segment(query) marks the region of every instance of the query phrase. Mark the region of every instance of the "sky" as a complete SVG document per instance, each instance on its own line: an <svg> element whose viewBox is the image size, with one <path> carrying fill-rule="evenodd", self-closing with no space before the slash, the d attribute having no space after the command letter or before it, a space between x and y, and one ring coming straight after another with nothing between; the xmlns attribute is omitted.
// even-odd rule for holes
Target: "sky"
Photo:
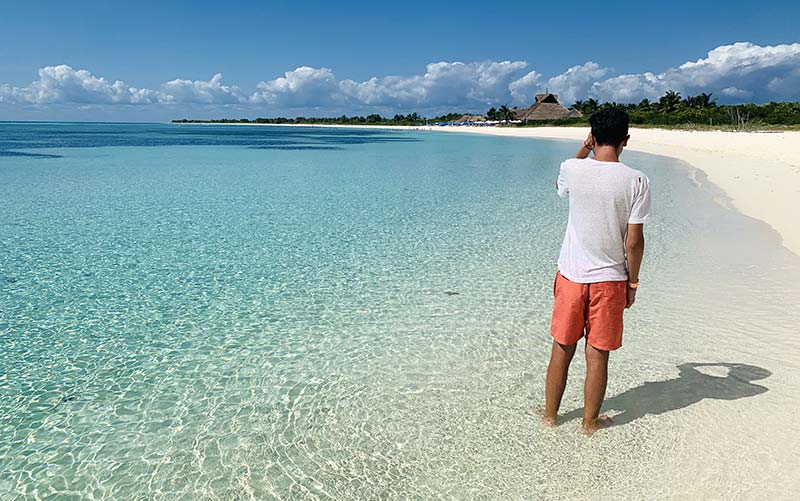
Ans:
<svg viewBox="0 0 800 501"><path fill-rule="evenodd" d="M327 116L376 113L387 114L418 112L426 117L446 112L484 112L489 106L531 104L536 92L555 91L567 106L579 99L625 102L656 99L668 89L687 95L710 91L722 103L800 100L800 2L762 0L639 2L531 1L455 2L419 1L177 1L36 1L0 3L0 120L97 120L164 121L169 119L276 116Z"/></svg>

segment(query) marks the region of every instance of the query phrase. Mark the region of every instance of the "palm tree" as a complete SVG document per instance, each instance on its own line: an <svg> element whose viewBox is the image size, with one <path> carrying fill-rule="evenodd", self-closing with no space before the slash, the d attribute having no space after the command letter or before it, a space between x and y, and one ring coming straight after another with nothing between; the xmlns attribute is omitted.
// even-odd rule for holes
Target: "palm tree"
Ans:
<svg viewBox="0 0 800 501"><path fill-rule="evenodd" d="M500 120L508 122L514 119L515 115L513 111L506 105L502 105L497 112L497 116Z"/></svg>
<svg viewBox="0 0 800 501"><path fill-rule="evenodd" d="M710 93L702 93L697 96L699 106L703 108L707 108L716 107L716 98L713 99L711 98L712 94Z"/></svg>
<svg viewBox="0 0 800 501"><path fill-rule="evenodd" d="M702 109L714 107L716 106L716 99L711 99L712 94L708 93L702 93L696 96L689 96L683 100L683 104L691 108L695 108Z"/></svg>
<svg viewBox="0 0 800 501"><path fill-rule="evenodd" d="M669 113L673 112L677 109L681 102L681 98L680 93L675 91L669 90L666 94L659 99L659 106L662 112Z"/></svg>
<svg viewBox="0 0 800 501"><path fill-rule="evenodd" d="M491 107L487 112L487 119L491 121L496 121L498 118L498 111L495 107Z"/></svg>

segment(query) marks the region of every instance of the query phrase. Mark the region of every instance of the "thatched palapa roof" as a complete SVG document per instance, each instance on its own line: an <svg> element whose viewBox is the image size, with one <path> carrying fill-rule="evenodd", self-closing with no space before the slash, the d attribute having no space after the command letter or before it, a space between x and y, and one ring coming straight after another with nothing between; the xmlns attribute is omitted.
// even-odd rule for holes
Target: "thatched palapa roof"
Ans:
<svg viewBox="0 0 800 501"><path fill-rule="evenodd" d="M465 114L460 117L456 122L481 122L488 121L486 117L482 115L473 115Z"/></svg>
<svg viewBox="0 0 800 501"><path fill-rule="evenodd" d="M516 119L525 121L528 120L556 120L570 118L578 118L582 116L580 111L567 109L558 102L557 95L551 93L537 94L535 103L526 108L515 108Z"/></svg>

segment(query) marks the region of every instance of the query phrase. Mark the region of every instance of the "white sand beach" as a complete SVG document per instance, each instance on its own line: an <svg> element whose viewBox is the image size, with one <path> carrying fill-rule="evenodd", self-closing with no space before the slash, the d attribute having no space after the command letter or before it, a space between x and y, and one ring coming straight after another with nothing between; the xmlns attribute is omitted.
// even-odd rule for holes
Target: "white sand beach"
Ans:
<svg viewBox="0 0 800 501"><path fill-rule="evenodd" d="M785 247L800 256L800 225L797 221L798 202L800 198L800 159L794 150L800 145L800 131L765 132L683 131L659 129L643 129L633 128L628 146L630 150L676 158L705 173L709 181L724 191L732 205L743 214L764 221L779 233ZM572 127L508 128L504 127L438 127L433 130L519 137L582 140L587 136L589 128Z"/></svg>

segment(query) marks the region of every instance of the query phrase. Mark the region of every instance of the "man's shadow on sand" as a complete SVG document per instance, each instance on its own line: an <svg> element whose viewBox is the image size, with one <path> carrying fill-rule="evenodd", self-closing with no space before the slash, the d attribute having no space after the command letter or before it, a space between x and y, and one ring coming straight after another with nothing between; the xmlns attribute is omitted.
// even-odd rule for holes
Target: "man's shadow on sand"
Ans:
<svg viewBox="0 0 800 501"><path fill-rule="evenodd" d="M647 382L604 401L602 412L616 411L621 412L613 416L614 426L624 425L649 414L658 415L693 405L705 399L735 400L764 393L769 389L751 382L769 377L773 373L763 368L746 364L730 363L689 363L678 366L680 372L677 378L655 382ZM711 376L698 371L698 367L728 367L728 373L726 377ZM578 408L562 416L561 422L583 418L583 408Z"/></svg>

